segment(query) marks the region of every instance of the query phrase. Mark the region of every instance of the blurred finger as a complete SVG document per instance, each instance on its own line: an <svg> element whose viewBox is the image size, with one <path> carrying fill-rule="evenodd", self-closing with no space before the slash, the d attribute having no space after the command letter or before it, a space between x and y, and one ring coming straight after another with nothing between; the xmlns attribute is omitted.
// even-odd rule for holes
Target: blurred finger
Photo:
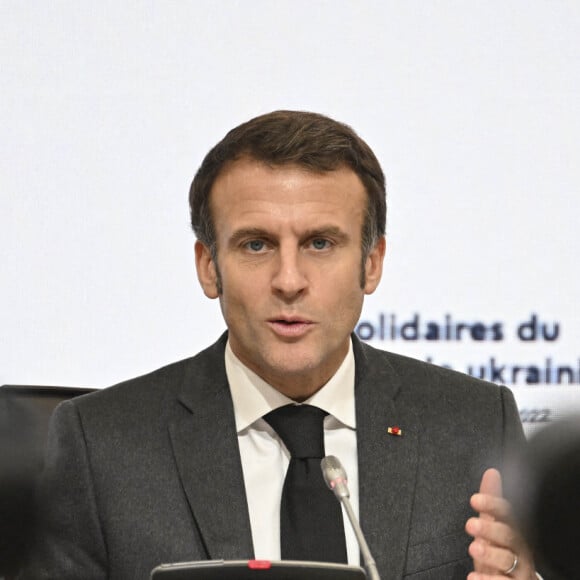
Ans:
<svg viewBox="0 0 580 580"><path fill-rule="evenodd" d="M499 497L503 497L501 476L498 470L493 468L490 468L485 471L482 478L479 491L480 493L494 496Z"/></svg>
<svg viewBox="0 0 580 580"><path fill-rule="evenodd" d="M471 496L470 504L475 511L479 512L482 516L485 515L487 520L493 518L508 522L511 518L511 506L508 501L500 497L478 493Z"/></svg>
<svg viewBox="0 0 580 580"><path fill-rule="evenodd" d="M470 518L466 525L466 531L473 537L515 552L520 548L521 540L519 536L511 526L502 522L486 520L479 518Z"/></svg>
<svg viewBox="0 0 580 580"><path fill-rule="evenodd" d="M515 556L513 551L509 549L491 545L480 539L477 539L469 545L469 553L475 561L479 562L478 571L489 573L502 575L513 566L515 560Z"/></svg>

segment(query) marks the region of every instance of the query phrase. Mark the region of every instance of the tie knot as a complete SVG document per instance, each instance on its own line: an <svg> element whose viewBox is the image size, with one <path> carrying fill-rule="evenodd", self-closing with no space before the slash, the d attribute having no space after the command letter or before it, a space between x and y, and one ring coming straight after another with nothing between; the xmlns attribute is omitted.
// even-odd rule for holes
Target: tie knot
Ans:
<svg viewBox="0 0 580 580"><path fill-rule="evenodd" d="M321 458L325 456L324 449L323 420L328 413L312 405L297 405L291 404L279 408L267 414L264 418L276 432L285 444L293 458Z"/></svg>

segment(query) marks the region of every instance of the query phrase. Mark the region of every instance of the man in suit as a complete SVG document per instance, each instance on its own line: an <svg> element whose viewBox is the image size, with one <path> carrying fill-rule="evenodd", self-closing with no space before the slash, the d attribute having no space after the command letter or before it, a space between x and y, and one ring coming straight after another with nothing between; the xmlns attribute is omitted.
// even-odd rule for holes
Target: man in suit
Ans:
<svg viewBox="0 0 580 580"><path fill-rule="evenodd" d="M163 562L211 559L280 558L280 495L289 458L285 445L263 416L282 406L297 403L323 408L325 453L338 455L347 466L355 506L383 579L446 580L467 577L471 579L535 578L531 557L509 520L509 507L501 497L499 474L487 466L500 467L509 448L523 439L516 408L510 391L443 369L362 345L353 334L365 297L379 285L385 251L385 185L382 170L370 148L349 127L317 114L280 111L258 117L230 131L206 156L191 185L190 200L198 278L206 296L219 301L228 330L216 343L194 357L103 391L62 404L54 415L41 491L45 525L30 566L22 577L96 580L146 578L153 567ZM350 530L345 526L348 563L358 563L358 551Z"/></svg>

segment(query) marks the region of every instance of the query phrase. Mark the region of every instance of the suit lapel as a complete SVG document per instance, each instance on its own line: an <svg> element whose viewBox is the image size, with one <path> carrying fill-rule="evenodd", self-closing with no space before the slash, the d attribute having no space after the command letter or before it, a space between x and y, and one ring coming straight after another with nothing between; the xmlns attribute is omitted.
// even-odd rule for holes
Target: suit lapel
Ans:
<svg viewBox="0 0 580 580"><path fill-rule="evenodd" d="M383 580L398 579L403 577L416 478L419 422L413 411L397 403L397 395L401 387L400 379L388 362L387 355L364 346L355 339L357 440L359 473L359 508L361 524ZM402 436L390 435L387 428L397 426L402 430Z"/></svg>
<svg viewBox="0 0 580 580"><path fill-rule="evenodd" d="M178 398L183 408L181 415L169 427L177 467L195 521L210 559L240 559L253 557L252 538L232 403L224 367L224 348L226 340L225 334L216 344L194 358L185 378Z"/></svg>

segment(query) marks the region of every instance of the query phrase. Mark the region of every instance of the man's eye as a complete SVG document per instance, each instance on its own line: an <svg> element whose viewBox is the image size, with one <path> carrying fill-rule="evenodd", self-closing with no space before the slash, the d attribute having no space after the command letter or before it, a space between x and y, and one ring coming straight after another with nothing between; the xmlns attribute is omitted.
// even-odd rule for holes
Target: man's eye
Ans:
<svg viewBox="0 0 580 580"><path fill-rule="evenodd" d="M313 248L317 250L321 250L325 249L329 247L329 241L325 239L313 239L311 243Z"/></svg>
<svg viewBox="0 0 580 580"><path fill-rule="evenodd" d="M253 252L258 252L264 249L265 245L264 241L260 240L253 240L246 243L246 248Z"/></svg>

